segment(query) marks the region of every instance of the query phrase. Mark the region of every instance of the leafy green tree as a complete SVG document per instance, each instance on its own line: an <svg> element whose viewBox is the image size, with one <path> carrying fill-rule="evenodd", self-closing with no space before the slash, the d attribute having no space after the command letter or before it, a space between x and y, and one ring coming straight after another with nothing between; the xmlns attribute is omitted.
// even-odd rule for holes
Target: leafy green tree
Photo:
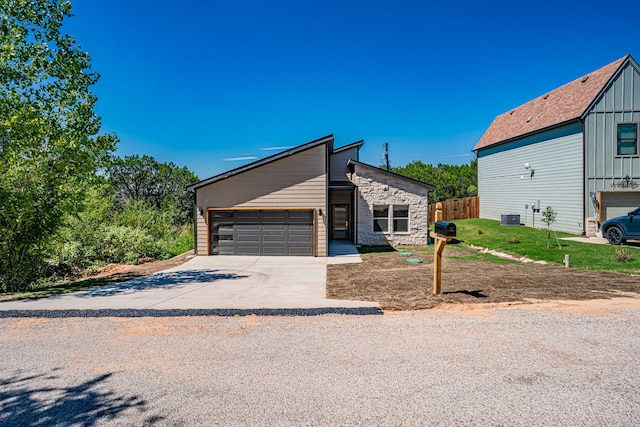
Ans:
<svg viewBox="0 0 640 427"><path fill-rule="evenodd" d="M95 172L115 147L116 137L112 135L99 135L101 121L94 111L96 98L89 89L100 78L91 68L90 58L76 43L75 39L61 31L64 19L72 16L70 2L57 0L0 0L0 290L10 291L24 289L43 272L45 256L44 250L48 239L59 228L66 213L74 210L83 199L83 190L95 176Z"/></svg>
<svg viewBox="0 0 640 427"><path fill-rule="evenodd" d="M166 163L158 162L154 157L146 155L140 156L135 155L122 158L114 157L108 169L108 180L113 194L120 205L143 204L140 206L150 206L158 210L173 214L175 224L180 225L191 221L193 217L193 196L185 189L188 184L198 181L198 177L186 167L179 167L172 162Z"/></svg>
<svg viewBox="0 0 640 427"><path fill-rule="evenodd" d="M436 166L429 164L424 164L422 161L418 160L401 167L392 168L393 172L436 186L436 188L429 193L429 202L433 203L446 200L468 197L477 195L477 172L476 161L472 160L469 164L461 165L439 164Z"/></svg>

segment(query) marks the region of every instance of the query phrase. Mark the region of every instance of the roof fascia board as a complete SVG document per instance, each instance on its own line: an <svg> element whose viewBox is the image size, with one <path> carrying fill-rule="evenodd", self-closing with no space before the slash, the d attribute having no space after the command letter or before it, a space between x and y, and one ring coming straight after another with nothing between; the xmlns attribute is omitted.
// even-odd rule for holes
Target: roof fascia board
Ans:
<svg viewBox="0 0 640 427"><path fill-rule="evenodd" d="M328 150L332 149L334 137L332 134L326 136L270 156L245 165L197 182L186 187L188 191L192 191L202 187L231 177L276 161L316 147L323 144L327 144L327 148Z"/></svg>
<svg viewBox="0 0 640 427"><path fill-rule="evenodd" d="M473 150L476 154L483 150L492 148L506 144L533 136L539 134L563 127L572 124L582 122L582 118L575 118L560 123L540 129L505 140L480 148Z"/></svg>
<svg viewBox="0 0 640 427"><path fill-rule="evenodd" d="M372 169L378 172L403 180L407 181L426 188L429 190L432 190L436 188L435 186L405 176L389 171L380 168L364 163L351 159L347 162L347 166L352 167L352 165L358 165L367 168Z"/></svg>
<svg viewBox="0 0 640 427"><path fill-rule="evenodd" d="M594 98L581 115L580 119L583 120L597 103L601 100L604 95L611 87L616 78L622 73L627 64L632 63L630 64L640 71L638 64L633 59L630 54L625 59L620 65L616 71L607 82L600 91Z"/></svg>
<svg viewBox="0 0 640 427"><path fill-rule="evenodd" d="M331 154L335 154L344 151L357 147L358 149L364 144L364 140L360 140L358 141L350 144L334 149L331 153Z"/></svg>

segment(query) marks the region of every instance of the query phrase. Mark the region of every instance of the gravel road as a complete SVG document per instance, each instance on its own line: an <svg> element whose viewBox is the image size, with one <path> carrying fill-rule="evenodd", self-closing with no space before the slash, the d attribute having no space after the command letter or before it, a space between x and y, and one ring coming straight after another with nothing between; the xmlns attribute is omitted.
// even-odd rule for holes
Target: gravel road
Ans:
<svg viewBox="0 0 640 427"><path fill-rule="evenodd" d="M587 313L525 308L471 310L467 312L442 310L390 313L379 316L353 316L330 314L308 317L285 316L88 318L0 318L0 425L138 425L510 425L580 426L585 425L640 425L640 310L615 308Z"/></svg>

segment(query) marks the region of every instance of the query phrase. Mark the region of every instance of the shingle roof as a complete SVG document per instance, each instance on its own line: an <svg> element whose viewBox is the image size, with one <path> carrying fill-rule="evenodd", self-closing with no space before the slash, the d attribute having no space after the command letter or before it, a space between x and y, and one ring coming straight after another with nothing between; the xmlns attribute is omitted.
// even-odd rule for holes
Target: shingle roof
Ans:
<svg viewBox="0 0 640 427"><path fill-rule="evenodd" d="M472 150L478 150L487 147L564 123L579 119L587 110L621 66L630 56L629 54L583 77L577 79L505 113L496 117L490 126Z"/></svg>

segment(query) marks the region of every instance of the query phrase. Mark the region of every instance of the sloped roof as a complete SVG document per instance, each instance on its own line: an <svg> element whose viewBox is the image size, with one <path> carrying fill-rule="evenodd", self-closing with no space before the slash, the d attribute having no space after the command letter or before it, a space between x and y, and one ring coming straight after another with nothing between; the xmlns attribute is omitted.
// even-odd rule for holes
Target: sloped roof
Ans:
<svg viewBox="0 0 640 427"><path fill-rule="evenodd" d="M358 147L356 148L361 148L364 143L364 140L360 140L338 148L332 149L334 150L330 153L333 154L337 153L350 149Z"/></svg>
<svg viewBox="0 0 640 427"><path fill-rule="evenodd" d="M426 188L429 190L435 189L436 187L430 184L417 180L383 169L364 163L351 159L347 163L348 166L353 167L353 165L357 165L374 170L381 173L386 174L395 178L401 179Z"/></svg>
<svg viewBox="0 0 640 427"><path fill-rule="evenodd" d="M328 150L330 153L333 149L334 136L331 134L326 136L270 156L220 174L187 186L187 191L192 191L199 188L231 177L267 164L318 146L324 144L329 144Z"/></svg>
<svg viewBox="0 0 640 427"><path fill-rule="evenodd" d="M622 65L631 55L627 55L601 68L496 117L490 126L472 150L477 150L552 127L581 118Z"/></svg>

